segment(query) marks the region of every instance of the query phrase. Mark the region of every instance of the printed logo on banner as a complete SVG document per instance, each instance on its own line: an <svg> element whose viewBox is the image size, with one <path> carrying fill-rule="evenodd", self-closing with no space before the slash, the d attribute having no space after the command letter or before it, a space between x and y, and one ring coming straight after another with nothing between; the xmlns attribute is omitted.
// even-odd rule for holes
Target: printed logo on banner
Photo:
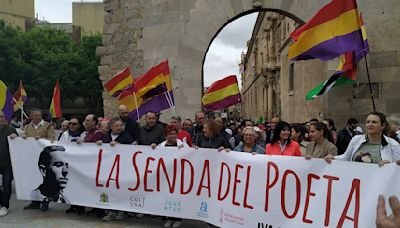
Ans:
<svg viewBox="0 0 400 228"><path fill-rule="evenodd" d="M100 196L100 202L104 203L108 203L108 195L104 193L103 192Z"/></svg>
<svg viewBox="0 0 400 228"><path fill-rule="evenodd" d="M206 202L202 202L200 205L199 211L197 212L197 216L200 217L204 218L208 218L208 204Z"/></svg>
<svg viewBox="0 0 400 228"><path fill-rule="evenodd" d="M130 208L136 208L143 209L145 206L145 199L147 198L140 196L130 196L129 201Z"/></svg>
<svg viewBox="0 0 400 228"><path fill-rule="evenodd" d="M221 208L219 221L222 223L226 222L238 225L244 225L244 217L238 216L238 215L227 212L226 212L222 209ZM269 228L268 226L267 228Z"/></svg>
<svg viewBox="0 0 400 228"><path fill-rule="evenodd" d="M181 213L182 209L182 202L180 201L172 200L168 199L165 201L164 210L165 212L174 213Z"/></svg>

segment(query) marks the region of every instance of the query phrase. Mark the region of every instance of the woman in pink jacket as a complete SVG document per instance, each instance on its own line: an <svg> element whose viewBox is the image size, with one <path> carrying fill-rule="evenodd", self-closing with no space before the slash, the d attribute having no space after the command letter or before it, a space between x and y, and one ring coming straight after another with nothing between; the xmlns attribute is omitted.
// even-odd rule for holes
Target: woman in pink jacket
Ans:
<svg viewBox="0 0 400 228"><path fill-rule="evenodd" d="M276 126L273 132L273 136L271 142L272 143L267 144L266 149L266 154L269 155L274 155L295 156L302 156L299 145L297 142L290 140L291 132L291 126L289 123L281 121Z"/></svg>

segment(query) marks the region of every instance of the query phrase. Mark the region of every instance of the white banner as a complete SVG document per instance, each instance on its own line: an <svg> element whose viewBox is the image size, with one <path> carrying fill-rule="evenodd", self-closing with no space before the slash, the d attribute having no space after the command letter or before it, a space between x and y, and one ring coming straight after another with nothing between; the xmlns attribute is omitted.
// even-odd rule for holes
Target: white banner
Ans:
<svg viewBox="0 0 400 228"><path fill-rule="evenodd" d="M58 143L52 144L46 140L39 140L17 138L9 141L14 177L18 199L31 200L47 200L85 206L201 220L223 227L267 228L287 227L375 227L376 208L378 195L382 194L387 197L394 195L400 197L400 165L388 164L381 168L376 165L348 162L333 161L331 165L320 159L306 160L302 158L279 156L253 155L247 153L229 152L218 152L212 149L191 149L161 148L153 150L148 146L118 145L111 147L106 143L101 146L91 143L80 145L73 143Z"/></svg>

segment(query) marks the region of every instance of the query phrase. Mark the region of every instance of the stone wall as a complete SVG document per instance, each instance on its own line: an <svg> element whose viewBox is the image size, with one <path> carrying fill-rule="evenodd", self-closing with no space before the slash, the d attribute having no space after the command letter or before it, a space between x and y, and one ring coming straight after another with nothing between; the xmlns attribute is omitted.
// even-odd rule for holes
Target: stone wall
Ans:
<svg viewBox="0 0 400 228"><path fill-rule="evenodd" d="M203 62L209 46L213 38L223 26L240 15L262 8L278 10L305 20L327 1L313 0L308 1L268 0L263 1L251 0L222 0L218 1L212 0L104 0L104 6L106 13L104 17L105 23L103 31L103 47L99 47L97 51L101 58L101 66L99 66L100 79L104 82L108 80L116 73L126 66L130 66L134 76L142 75L149 68L165 59L169 60L172 80L177 109L177 113L185 117L193 117L193 113L201 108L202 84L202 72ZM105 116L115 116L116 101L103 91ZM171 112L166 110L164 117L170 116Z"/></svg>
<svg viewBox="0 0 400 228"><path fill-rule="evenodd" d="M329 1L325 0L178 0L104 0L104 8L106 12L104 19L103 47L99 47L97 51L101 57L100 78L104 82L126 66L130 66L134 76L142 75L147 69L165 59L169 60L172 80L177 109L177 113L185 117L193 117L193 113L201 108L202 82L202 72L203 62L209 46L213 39L222 27L239 16L257 10L273 10L296 19L307 21L319 9ZM372 81L378 82L379 94L377 101L378 110L389 113L400 113L400 106L396 105L400 102L399 95L395 92L400 84L398 77L400 70L400 32L397 28L400 22L398 1L388 0L358 0L359 8L363 13L371 50L369 57L370 62ZM304 78L296 78L296 87L301 87L304 92L297 92L293 95L281 93L282 101L281 114L290 121L304 121L309 117L317 115L338 119L340 123L350 115L360 118L371 108L369 98L354 99L352 94L357 93L357 89L346 87L338 88L331 92L327 97L311 102L306 105L298 103L304 96L308 89L330 76L335 67L335 63L327 63L310 61L300 66L295 65L295 70L304 72ZM103 92L105 116L115 115L116 101ZM297 107L311 114L307 115L293 111L283 113L289 107ZM359 80L365 82L365 69L361 66ZM280 85L284 87L286 76L282 68ZM286 60L284 55L286 51L283 48L280 60L284 66ZM305 76L311 72L317 77L311 78ZM171 115L171 111L166 111L164 117Z"/></svg>

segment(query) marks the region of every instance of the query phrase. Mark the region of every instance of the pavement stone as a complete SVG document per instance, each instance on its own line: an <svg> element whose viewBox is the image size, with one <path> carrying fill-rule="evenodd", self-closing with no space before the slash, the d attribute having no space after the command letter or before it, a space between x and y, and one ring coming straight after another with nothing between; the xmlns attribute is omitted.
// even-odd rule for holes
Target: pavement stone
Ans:
<svg viewBox="0 0 400 228"><path fill-rule="evenodd" d="M23 207L29 204L29 201L17 200L15 194L13 194L10 203L9 214L4 217L0 217L0 228L16 228L23 227L44 228L48 227L55 228L69 227L84 228L92 227L107 228L123 228L127 227L144 228L155 228L164 227L164 220L160 217L153 218L149 216L139 219L132 217L128 217L121 221L104 222L100 218L96 218L95 215L77 215L76 213L70 214L66 214L65 211L70 206L68 205L56 203L50 203L49 209L46 213L39 210L23 210ZM181 227L184 228L190 227L191 228L199 228L208 227L207 223L201 221L191 220L183 220Z"/></svg>

